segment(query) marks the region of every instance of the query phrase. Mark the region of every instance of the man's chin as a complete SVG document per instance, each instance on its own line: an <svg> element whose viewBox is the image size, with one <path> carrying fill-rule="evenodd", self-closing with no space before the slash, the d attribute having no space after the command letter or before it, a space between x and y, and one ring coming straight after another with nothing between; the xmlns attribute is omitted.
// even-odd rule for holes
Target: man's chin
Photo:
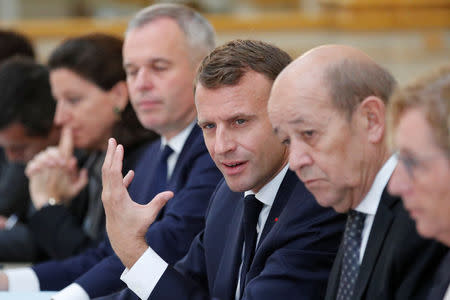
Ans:
<svg viewBox="0 0 450 300"><path fill-rule="evenodd" d="M244 192L248 190L251 190L251 187L248 187L248 185L244 184L238 180L234 178L232 179L225 177L225 180L229 188L234 192Z"/></svg>

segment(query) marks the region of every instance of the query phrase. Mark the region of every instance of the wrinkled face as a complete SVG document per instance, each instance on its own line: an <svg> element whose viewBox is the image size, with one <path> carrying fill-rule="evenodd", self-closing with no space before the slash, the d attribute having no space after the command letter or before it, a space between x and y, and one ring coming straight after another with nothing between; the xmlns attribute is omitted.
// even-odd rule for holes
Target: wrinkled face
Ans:
<svg viewBox="0 0 450 300"><path fill-rule="evenodd" d="M266 105L272 82L259 73L247 72L238 85L220 87L216 89L206 89L199 83L196 90L196 102L199 126L202 128L206 145L211 156L222 173L230 189L240 192L250 190L256 192L273 178L284 166L287 159L286 147L280 144L273 132L268 118Z"/></svg>
<svg viewBox="0 0 450 300"><path fill-rule="evenodd" d="M17 123L13 123L8 127L0 131L0 145L4 150L7 157L9 161L14 162L22 163L26 163L30 160L39 152L43 150L48 146L50 141L48 137L32 136L28 135L25 128L21 124Z"/></svg>
<svg viewBox="0 0 450 300"><path fill-rule="evenodd" d="M192 63L184 34L179 27L173 20L166 18L160 18L140 28L135 29L126 34L123 51L124 59L124 65L127 75L127 82L132 104L140 121L144 127L151 129L168 138L172 137L189 124L195 117L195 110L193 96L193 83L196 66Z"/></svg>
<svg viewBox="0 0 450 300"><path fill-rule="evenodd" d="M416 222L416 226L419 233L426 237L439 238L450 234L450 161L444 150L435 143L433 131L420 109L416 108L407 110L400 119L394 135L396 145L399 152L399 163L393 174L389 183L389 188L392 193L400 195L404 201L404 205Z"/></svg>
<svg viewBox="0 0 450 300"><path fill-rule="evenodd" d="M285 79L275 83L269 102L269 115L274 129L281 142L289 147L290 154L289 159L290 167L305 184L321 205L327 207L332 207L339 212L345 212L357 206L362 199L363 171L364 146L366 143L360 131L359 124L353 118L350 122L344 114L334 107L320 80L314 79L314 75L293 81Z"/></svg>
<svg viewBox="0 0 450 300"><path fill-rule="evenodd" d="M54 123L60 126L67 126L72 129L75 147L85 149L104 149L107 145L107 139L111 136L112 128L117 119L114 113L115 100L113 91L104 91L95 84L85 79L68 69L64 68L58 68L50 72L50 81L53 95L57 102Z"/></svg>

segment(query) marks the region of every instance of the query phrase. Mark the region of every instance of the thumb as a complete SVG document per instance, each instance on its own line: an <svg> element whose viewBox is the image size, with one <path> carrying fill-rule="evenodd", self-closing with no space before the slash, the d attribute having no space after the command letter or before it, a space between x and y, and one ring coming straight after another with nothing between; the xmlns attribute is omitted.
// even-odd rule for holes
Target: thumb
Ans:
<svg viewBox="0 0 450 300"><path fill-rule="evenodd" d="M87 169L83 168L84 169L81 169L78 176L75 181L75 182L72 183L72 187L73 195L76 195L87 185L88 181L88 173Z"/></svg>
<svg viewBox="0 0 450 300"><path fill-rule="evenodd" d="M145 204L146 212L151 217L153 221L154 220L160 211L167 202L170 199L174 196L173 192L169 191L165 191L158 194L146 205Z"/></svg>
<svg viewBox="0 0 450 300"><path fill-rule="evenodd" d="M134 172L133 170L129 170L125 177L123 179L123 183L126 189L127 188L128 188L132 181L134 177Z"/></svg>

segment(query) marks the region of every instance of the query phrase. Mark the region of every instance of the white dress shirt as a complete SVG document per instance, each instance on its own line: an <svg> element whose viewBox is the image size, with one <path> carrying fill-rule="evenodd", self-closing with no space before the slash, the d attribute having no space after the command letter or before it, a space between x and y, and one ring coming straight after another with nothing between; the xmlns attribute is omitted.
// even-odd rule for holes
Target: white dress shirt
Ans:
<svg viewBox="0 0 450 300"><path fill-rule="evenodd" d="M32 291L36 292L40 290L38 278L35 273L31 268L22 268L18 269L5 271L9 281L9 291ZM161 136L161 148L162 150L167 143L172 148L173 152L167 159L167 169L168 179L172 174L179 156L190 133L196 123L195 121L191 123L177 135L169 140L168 140ZM86 291L77 283L73 283L68 286L52 297L53 300L88 300L90 299Z"/></svg>
<svg viewBox="0 0 450 300"><path fill-rule="evenodd" d="M449 286L444 296L444 299L442 300L450 300L450 286Z"/></svg>
<svg viewBox="0 0 450 300"><path fill-rule="evenodd" d="M362 201L355 209L356 211L361 212L366 214L364 226L362 233L362 237L360 251L359 263L361 264L365 251L373 223L383 191L385 188L397 164L397 158L393 154L386 162L377 174L373 183L369 191Z"/></svg>
<svg viewBox="0 0 450 300"><path fill-rule="evenodd" d="M133 266L131 269L125 269L121 277L121 278L134 293L142 299L147 299L155 287L165 271L168 265L160 256L149 247L146 251ZM255 194L255 197L264 204L259 216L257 226L257 244L259 241L260 237L276 195L283 179L289 167L287 164L271 181L259 190L256 194L251 191L246 191L244 195ZM236 291L236 299L240 298L239 280Z"/></svg>

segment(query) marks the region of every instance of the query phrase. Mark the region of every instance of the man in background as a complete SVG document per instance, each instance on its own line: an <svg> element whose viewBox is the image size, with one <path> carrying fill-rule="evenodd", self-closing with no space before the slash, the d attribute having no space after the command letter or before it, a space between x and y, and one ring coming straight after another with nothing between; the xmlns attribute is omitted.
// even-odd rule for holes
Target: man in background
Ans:
<svg viewBox="0 0 450 300"><path fill-rule="evenodd" d="M4 149L8 162L0 180L0 201L3 205L3 216L0 220L0 261L34 261L45 258L37 248L25 223L33 209L28 190L28 181L24 174L24 165L36 154L51 145L57 144L59 138L60 130L52 124L55 111L55 102L52 95L49 80L49 74L47 68L34 62L30 59L22 58L13 58L0 65L0 88L2 92L0 96L0 146Z"/></svg>
<svg viewBox="0 0 450 300"><path fill-rule="evenodd" d="M145 128L153 130L162 136L147 148L140 159L134 172L136 177L128 192L138 204L146 204L160 191L169 189L175 192L175 197L167 207L158 215L157 220L142 233L155 250L171 263L178 261L187 251L192 240L204 226L204 216L209 203L209 198L222 176L208 154L200 129L196 124L196 115L193 93L193 82L198 63L215 47L214 31L211 25L203 16L184 6L171 4L151 5L138 12L130 22L125 37L123 51L124 66L127 76L127 83L131 102L140 122ZM79 255L60 261L51 261L36 265L31 268L13 270L0 280L0 288L15 290L62 290L52 299L87 299L109 294L125 286L119 279L124 266L114 253L107 239L100 246L86 251ZM125 227L135 227L132 221Z"/></svg>

